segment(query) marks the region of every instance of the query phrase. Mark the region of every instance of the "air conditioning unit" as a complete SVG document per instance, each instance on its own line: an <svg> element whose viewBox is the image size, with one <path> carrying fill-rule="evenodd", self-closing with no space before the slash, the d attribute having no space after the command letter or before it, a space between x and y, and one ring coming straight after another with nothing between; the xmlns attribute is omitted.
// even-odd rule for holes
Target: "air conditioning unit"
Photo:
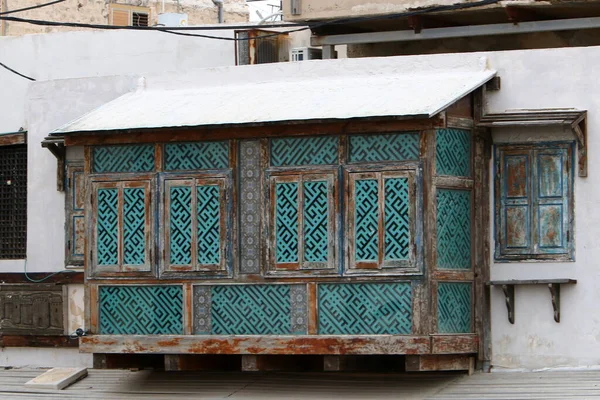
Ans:
<svg viewBox="0 0 600 400"><path fill-rule="evenodd" d="M298 48L293 48L291 51L290 59L292 62L317 59L322 59L322 50L320 49L308 47L300 47Z"/></svg>
<svg viewBox="0 0 600 400"><path fill-rule="evenodd" d="M188 22L188 14L184 13L163 13L158 15L158 26L172 27L187 26Z"/></svg>
<svg viewBox="0 0 600 400"><path fill-rule="evenodd" d="M283 62L289 61L289 34L256 29L248 30L235 30L236 46L236 65L244 65Z"/></svg>

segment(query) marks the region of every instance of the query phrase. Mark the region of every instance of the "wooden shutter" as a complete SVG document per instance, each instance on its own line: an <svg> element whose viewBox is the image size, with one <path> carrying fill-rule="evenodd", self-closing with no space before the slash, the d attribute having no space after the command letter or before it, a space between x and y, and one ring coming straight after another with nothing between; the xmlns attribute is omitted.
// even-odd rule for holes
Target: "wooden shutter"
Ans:
<svg viewBox="0 0 600 400"><path fill-rule="evenodd" d="M92 260L92 275L121 277L136 276L147 276L152 274L153 256L153 214L151 184L150 180L92 182L91 189L91 199L92 227L91 232Z"/></svg>
<svg viewBox="0 0 600 400"><path fill-rule="evenodd" d="M277 174L269 177L270 205L269 221L270 241L268 248L270 269L272 273L291 271L310 273L330 273L336 267L337 219L337 209L336 205L337 187L336 173L322 173L316 172L292 172Z"/></svg>
<svg viewBox="0 0 600 400"><path fill-rule="evenodd" d="M417 171L413 170L396 171L352 172L348 174L349 187L347 201L348 206L347 213L348 268L346 272L350 274L397 273L417 272L418 268L418 250L415 244L421 232L417 223Z"/></svg>
<svg viewBox="0 0 600 400"><path fill-rule="evenodd" d="M84 255L85 227L84 207L85 199L85 191L84 182L83 165L79 163L71 163L66 165L66 193L65 214L66 218L65 225L65 245L66 250L65 255L65 261L67 266L79 266L83 265Z"/></svg>
<svg viewBox="0 0 600 400"><path fill-rule="evenodd" d="M131 12L129 10L119 9L114 9L114 7L111 11L111 25L116 26L130 26L131 24L130 20L131 16Z"/></svg>
<svg viewBox="0 0 600 400"><path fill-rule="evenodd" d="M162 262L162 274L166 276L175 276L179 273L189 274L195 271L200 277L204 274L228 274L230 270L230 228L227 221L231 220L230 187L230 175L226 173L215 176L203 174L185 177L170 177L164 180L164 195L162 217L162 234L164 247Z"/></svg>
<svg viewBox="0 0 600 400"><path fill-rule="evenodd" d="M572 259L572 226L573 210L571 161L572 151L570 144L559 143L552 145L525 145L505 146L498 149L496 153L496 168L498 172L496 179L496 260L545 259Z"/></svg>

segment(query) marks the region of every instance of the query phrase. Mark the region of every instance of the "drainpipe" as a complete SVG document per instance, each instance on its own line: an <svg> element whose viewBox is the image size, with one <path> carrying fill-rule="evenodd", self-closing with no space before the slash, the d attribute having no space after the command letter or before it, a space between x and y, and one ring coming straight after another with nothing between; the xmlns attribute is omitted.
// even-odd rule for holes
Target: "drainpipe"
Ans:
<svg viewBox="0 0 600 400"><path fill-rule="evenodd" d="M214 4L218 7L218 23L220 23L220 24L224 22L223 2L223 1L224 0L212 0Z"/></svg>

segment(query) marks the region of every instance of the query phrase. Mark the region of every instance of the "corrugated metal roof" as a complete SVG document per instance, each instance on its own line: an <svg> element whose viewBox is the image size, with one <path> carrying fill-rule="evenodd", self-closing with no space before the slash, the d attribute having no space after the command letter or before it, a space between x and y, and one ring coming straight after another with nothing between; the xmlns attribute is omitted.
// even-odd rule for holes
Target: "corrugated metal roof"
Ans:
<svg viewBox="0 0 600 400"><path fill-rule="evenodd" d="M205 75L200 81L205 82L199 86L173 90L144 89L124 95L73 121L54 131L53 135L81 132L153 128L188 127L230 124L242 124L396 116L430 118L489 80L495 75L495 71L463 68L444 70L434 68L412 71L388 69L382 68L381 72L372 68L379 65L364 61L352 61L346 64L341 60L323 60L314 71L315 75L299 77L295 74L299 66L278 65L273 80L269 81L269 66L252 66L246 82L240 82L238 67L206 70L206 75L215 77L219 82L228 82L227 74L232 74L232 83L221 85L207 84ZM342 71L344 65L352 65L352 71ZM340 76L332 76L336 68L340 68ZM397 57L393 62L402 63L402 57ZM286 77L284 72L289 67L290 75ZM328 71L324 76L319 71Z"/></svg>

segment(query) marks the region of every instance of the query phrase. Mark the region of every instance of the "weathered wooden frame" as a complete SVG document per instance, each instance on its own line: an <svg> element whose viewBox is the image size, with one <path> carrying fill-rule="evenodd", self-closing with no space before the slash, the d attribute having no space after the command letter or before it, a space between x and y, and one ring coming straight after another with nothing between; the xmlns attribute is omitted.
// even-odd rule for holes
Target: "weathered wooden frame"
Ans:
<svg viewBox="0 0 600 400"><path fill-rule="evenodd" d="M494 238L495 244L494 261L503 263L514 262L540 262L544 261L553 262L575 262L575 220L574 197L574 186L575 182L573 169L574 153L574 142L555 141L557 142L543 142L511 144L499 144L494 146L494 215ZM500 165L502 153L510 154L514 152L529 152L533 154L537 151L550 150L559 148L568 151L565 163L566 172L568 177L566 199L568 210L566 233L567 237L567 251L563 253L547 253L536 251L524 253L508 252L503 249L504 238L503 234L505 230L502 215L502 206L500 201L502 180L502 173L504 166ZM530 203L532 213L531 217L531 235L532 241L530 245L534 249L536 233L534 227L538 225L536 211L537 207ZM537 175L531 173L529 184L532 198L536 192L532 189L537 185ZM529 167L534 170L537 168Z"/></svg>
<svg viewBox="0 0 600 400"><path fill-rule="evenodd" d="M85 253L85 249L83 249L81 254L73 253L77 242L75 224L74 219L79 218L83 219L83 229L81 233L84 237L82 239L85 247L85 180L83 163L79 161L75 162L68 162L65 167L65 236L65 268L82 268L84 263ZM79 209L76 203L80 198L83 203Z"/></svg>
<svg viewBox="0 0 600 400"><path fill-rule="evenodd" d="M345 210L344 215L345 223L344 242L346 251L346 261L344 271L344 275L375 275L379 276L402 275L421 275L423 266L423 221L421 165L417 162L404 162L391 166L379 167L363 165L354 165L344 167L345 197ZM410 241L409 247L410 255L408 260L402 261L386 262L384 258L385 252L384 205L385 201L384 184L385 178L403 177L408 179L409 189ZM378 232L379 238L379 259L375 262L359 262L355 261L354 222L354 180L368 178L377 179L380 195L378 200L379 214Z"/></svg>
<svg viewBox="0 0 600 400"><path fill-rule="evenodd" d="M204 171L203 172L181 173L161 173L158 179L159 188L158 192L162 194L162 199L158 201L159 213L158 245L161 256L159 260L159 278L186 278L231 277L233 273L232 244L232 234L231 221L235 220L232 208L232 172ZM190 265L171 265L168 260L170 260L170 225L168 221L170 213L170 199L168 189L172 186L188 186L192 188L191 207L192 214L195 215L197 207L195 189L200 184L219 186L221 199L220 210L220 263L216 265L202 265L197 262L197 218L192 218L192 252Z"/></svg>
<svg viewBox="0 0 600 400"><path fill-rule="evenodd" d="M339 254L339 205L337 200L338 196L338 167L320 168L305 168L301 173L297 170L268 170L265 174L266 186L265 191L266 207L268 211L265 216L267 227L266 235L267 239L266 250L266 277L273 277L291 275L319 275L338 274L337 267ZM330 195L328 199L328 207L329 211L328 220L329 229L328 236L328 258L326 263L308 262L304 260L304 223L303 182L326 181ZM297 263L276 263L276 226L275 221L276 207L275 188L277 183L289 182L298 183L298 236L299 258Z"/></svg>

